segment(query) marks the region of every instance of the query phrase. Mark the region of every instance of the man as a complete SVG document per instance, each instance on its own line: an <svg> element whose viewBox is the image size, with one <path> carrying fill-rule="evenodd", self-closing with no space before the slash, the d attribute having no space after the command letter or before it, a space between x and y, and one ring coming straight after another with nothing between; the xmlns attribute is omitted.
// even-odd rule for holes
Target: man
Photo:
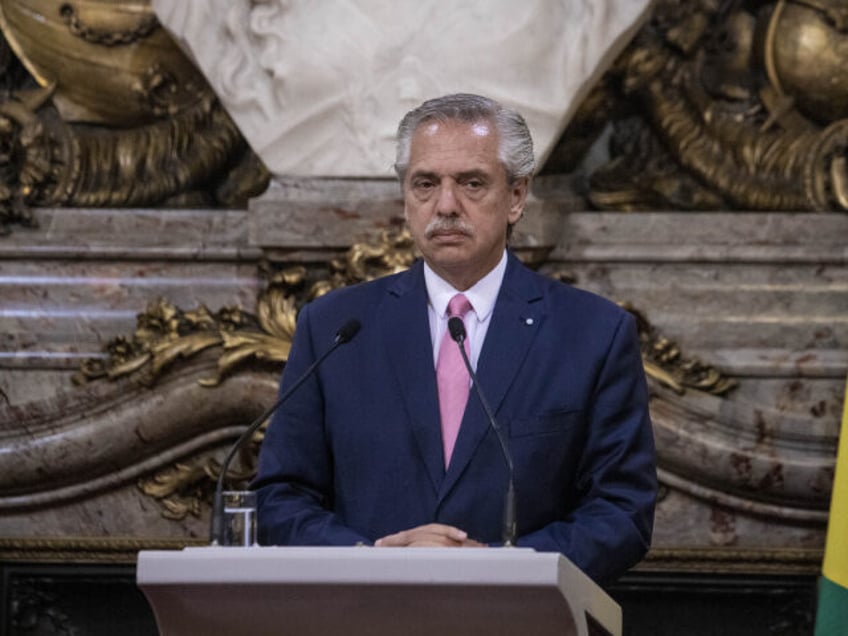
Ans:
<svg viewBox="0 0 848 636"><path fill-rule="evenodd" d="M470 361L512 453L517 500L517 546L561 552L598 582L609 582L641 559L649 547L656 491L653 442L637 335L632 317L610 302L531 272L506 250L509 233L522 214L534 165L531 138L522 117L483 96L454 95L432 100L409 112L399 126L396 168L402 184L407 224L423 259L406 272L333 292L303 307L280 390L287 388L330 345L339 326L351 317L360 320L363 329L351 343L339 348L277 413L262 444L258 476L260 542L267 544L413 546L495 546L500 540L505 492L509 477L501 446L467 377L442 381L444 356L458 355L459 345L445 337L449 310L461 305L470 346Z"/></svg>

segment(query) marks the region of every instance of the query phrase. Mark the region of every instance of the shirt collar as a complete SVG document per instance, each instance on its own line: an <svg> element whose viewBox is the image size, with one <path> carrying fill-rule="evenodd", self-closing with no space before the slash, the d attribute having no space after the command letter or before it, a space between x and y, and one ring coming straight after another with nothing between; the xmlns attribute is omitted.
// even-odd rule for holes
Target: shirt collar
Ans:
<svg viewBox="0 0 848 636"><path fill-rule="evenodd" d="M424 266L424 276L430 305L438 317L445 317L449 301L456 293L463 293L472 305L478 321L486 321L493 310L505 272L507 263L507 254L505 249L499 263L488 273L470 288L463 292L459 292L432 270L425 261Z"/></svg>

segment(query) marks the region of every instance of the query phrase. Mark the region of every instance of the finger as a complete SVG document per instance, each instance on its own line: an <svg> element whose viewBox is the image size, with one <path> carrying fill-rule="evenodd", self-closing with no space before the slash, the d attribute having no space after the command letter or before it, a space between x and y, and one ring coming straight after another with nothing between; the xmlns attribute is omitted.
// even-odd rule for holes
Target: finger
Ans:
<svg viewBox="0 0 848 636"><path fill-rule="evenodd" d="M418 538L409 543L407 547L437 547L458 548L463 545L444 536L429 535L431 536Z"/></svg>
<svg viewBox="0 0 848 636"><path fill-rule="evenodd" d="M467 533L457 528L443 524L427 524L380 538L374 543L378 547L397 547L417 545L458 545L467 539Z"/></svg>
<svg viewBox="0 0 848 636"><path fill-rule="evenodd" d="M379 539L375 542L375 546L380 547L394 547L407 545L412 537L411 531L407 530L388 535Z"/></svg>
<svg viewBox="0 0 848 636"><path fill-rule="evenodd" d="M461 542L469 538L466 532L456 527L444 524L431 523L412 530L419 530L424 533L431 534L438 536L443 536L457 542Z"/></svg>

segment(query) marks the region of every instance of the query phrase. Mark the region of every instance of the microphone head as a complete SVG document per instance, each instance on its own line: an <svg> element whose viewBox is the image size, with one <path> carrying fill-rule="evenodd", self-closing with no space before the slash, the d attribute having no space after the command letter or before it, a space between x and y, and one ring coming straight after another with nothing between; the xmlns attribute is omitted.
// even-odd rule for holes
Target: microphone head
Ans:
<svg viewBox="0 0 848 636"><path fill-rule="evenodd" d="M464 342L466 335L466 331L462 319L456 316L453 316L448 321L448 329L452 339L458 343Z"/></svg>
<svg viewBox="0 0 848 636"><path fill-rule="evenodd" d="M351 319L344 324L336 333L335 340L336 344L341 344L349 342L359 331L361 327L360 321L356 319Z"/></svg>

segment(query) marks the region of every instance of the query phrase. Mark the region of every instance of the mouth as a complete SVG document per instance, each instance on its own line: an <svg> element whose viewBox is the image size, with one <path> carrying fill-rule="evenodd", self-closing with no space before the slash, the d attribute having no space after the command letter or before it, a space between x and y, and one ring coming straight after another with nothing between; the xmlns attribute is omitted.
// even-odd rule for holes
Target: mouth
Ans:
<svg viewBox="0 0 848 636"><path fill-rule="evenodd" d="M464 237L470 235L466 232L458 229L452 230L437 230L429 233L428 238L453 237Z"/></svg>
<svg viewBox="0 0 848 636"><path fill-rule="evenodd" d="M428 237L428 239L432 244L446 247L453 246L458 246L464 243L468 238L470 234L457 230L444 230L431 233Z"/></svg>

